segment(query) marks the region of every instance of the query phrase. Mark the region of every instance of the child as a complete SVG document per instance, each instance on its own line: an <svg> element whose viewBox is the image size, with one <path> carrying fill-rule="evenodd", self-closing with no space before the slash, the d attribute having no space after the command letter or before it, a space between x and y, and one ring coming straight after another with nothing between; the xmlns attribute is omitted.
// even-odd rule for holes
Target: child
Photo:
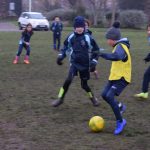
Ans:
<svg viewBox="0 0 150 150"><path fill-rule="evenodd" d="M58 50L59 52L61 41L61 33L63 29L63 25L62 22L61 22L59 17L57 16L56 16L53 23L52 22L51 28L50 28L53 33L53 46L54 50ZM56 44L57 41L57 46Z"/></svg>
<svg viewBox="0 0 150 150"><path fill-rule="evenodd" d="M24 59L24 63L27 64L31 63L29 62L30 48L30 39L33 34L32 25L31 24L27 24L27 25L23 32L22 31L22 35L21 38L19 42L19 46L17 54L13 62L13 64L17 64L19 60L19 58L22 52L23 48L27 49L26 50L26 55Z"/></svg>
<svg viewBox="0 0 150 150"><path fill-rule="evenodd" d="M119 22L115 22L111 28L107 30L106 36L107 42L113 49L112 53L108 54L109 53L100 53L100 56L105 59L108 60L112 61L112 64L109 79L107 84L102 93L102 96L105 101L110 105L115 115L117 121L116 122L116 128L114 132L115 136L116 135L120 134L123 130L126 124L126 120L122 118L122 114L125 110L125 105L119 103L119 105L115 97L115 96L119 96L121 93L125 88L131 81L131 58L129 49L130 47L129 41L125 38L121 39L121 35L119 27L120 27L120 23Z"/></svg>
<svg viewBox="0 0 150 150"><path fill-rule="evenodd" d="M98 106L99 104L93 93L88 85L88 81L90 78L90 69L95 68L95 67L97 63L98 56L97 53L93 53L100 50L95 41L96 40L93 40L91 36L85 33L85 22L83 17L81 16L79 16L75 18L74 23L74 33L73 33L66 39L64 43L64 47L59 55L57 59L57 63L58 65L62 65L62 61L66 56L67 53L69 53L70 57L70 65L69 72L67 78L64 83L60 90L58 95L58 99L52 102L52 106L56 107L62 104L64 100L64 98L73 79L79 73L81 81L81 87L86 91L89 96L90 99L94 106ZM93 47L92 49L90 48Z"/></svg>
<svg viewBox="0 0 150 150"><path fill-rule="evenodd" d="M142 92L138 94L133 95L138 98L148 99L148 91L150 79L150 65L145 72L144 74L142 88ZM149 62L150 62L150 52L144 59L146 63Z"/></svg>
<svg viewBox="0 0 150 150"><path fill-rule="evenodd" d="M85 19L85 33L86 33L92 36L92 32L93 31L89 30L90 23L89 20ZM95 67L95 71L94 69L92 72L94 75L97 80L98 78L98 72Z"/></svg>

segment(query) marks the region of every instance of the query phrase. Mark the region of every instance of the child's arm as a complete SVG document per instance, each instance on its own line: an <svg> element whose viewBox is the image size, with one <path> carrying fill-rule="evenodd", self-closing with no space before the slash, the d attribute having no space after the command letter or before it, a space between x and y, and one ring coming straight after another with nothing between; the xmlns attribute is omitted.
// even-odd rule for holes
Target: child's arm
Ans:
<svg viewBox="0 0 150 150"><path fill-rule="evenodd" d="M62 65L63 63L62 62L63 60L66 56L66 52L68 49L68 38L64 41L64 45L63 49L61 49L60 53L58 55L57 59L57 63L58 65Z"/></svg>
<svg viewBox="0 0 150 150"><path fill-rule="evenodd" d="M91 37L91 39L92 51L90 52L92 52L90 66L90 70L91 72L95 71L96 66L98 62L99 54L99 47L94 39Z"/></svg>
<svg viewBox="0 0 150 150"><path fill-rule="evenodd" d="M118 45L114 53L109 53L111 54L107 53L100 53L100 55L98 55L107 60L116 61L121 61L119 60L125 61L127 59L127 55L125 51L124 50L121 45Z"/></svg>
<svg viewBox="0 0 150 150"><path fill-rule="evenodd" d="M54 32L55 28L54 22L53 22L50 28L51 31Z"/></svg>

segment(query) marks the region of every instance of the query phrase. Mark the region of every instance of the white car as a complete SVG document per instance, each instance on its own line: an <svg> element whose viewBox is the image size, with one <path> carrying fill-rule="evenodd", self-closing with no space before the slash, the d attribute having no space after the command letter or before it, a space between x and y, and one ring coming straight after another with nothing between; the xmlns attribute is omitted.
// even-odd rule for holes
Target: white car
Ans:
<svg viewBox="0 0 150 150"><path fill-rule="evenodd" d="M18 25L20 30L24 28L25 26L26 28L26 25L30 23L31 24L32 24L33 29L36 30L43 30L48 31L50 27L48 20L47 21L46 17L43 16L42 13L36 12L23 12L19 18L18 21Z"/></svg>

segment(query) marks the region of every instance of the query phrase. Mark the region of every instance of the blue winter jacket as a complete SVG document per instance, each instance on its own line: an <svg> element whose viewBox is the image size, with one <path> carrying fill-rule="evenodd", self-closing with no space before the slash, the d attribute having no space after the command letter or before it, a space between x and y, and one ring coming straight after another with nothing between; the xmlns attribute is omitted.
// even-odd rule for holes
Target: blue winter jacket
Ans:
<svg viewBox="0 0 150 150"><path fill-rule="evenodd" d="M70 63L74 66L79 70L81 71L84 70L89 69L91 63L95 63L96 66L98 58L99 52L99 48L97 44L93 38L88 34L84 33L82 34L78 34L74 32L75 33L73 33L67 37L67 38L64 42L64 47L59 55L59 58L60 56L62 60L63 59L68 55L70 59Z"/></svg>

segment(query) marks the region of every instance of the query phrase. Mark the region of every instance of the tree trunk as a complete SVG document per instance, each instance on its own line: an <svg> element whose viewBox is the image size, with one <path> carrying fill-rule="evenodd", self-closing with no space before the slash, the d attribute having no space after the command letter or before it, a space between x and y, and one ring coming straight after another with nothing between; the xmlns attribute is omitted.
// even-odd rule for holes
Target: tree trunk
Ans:
<svg viewBox="0 0 150 150"><path fill-rule="evenodd" d="M111 25L113 24L115 20L116 8L116 0L113 0L112 3L112 12Z"/></svg>

